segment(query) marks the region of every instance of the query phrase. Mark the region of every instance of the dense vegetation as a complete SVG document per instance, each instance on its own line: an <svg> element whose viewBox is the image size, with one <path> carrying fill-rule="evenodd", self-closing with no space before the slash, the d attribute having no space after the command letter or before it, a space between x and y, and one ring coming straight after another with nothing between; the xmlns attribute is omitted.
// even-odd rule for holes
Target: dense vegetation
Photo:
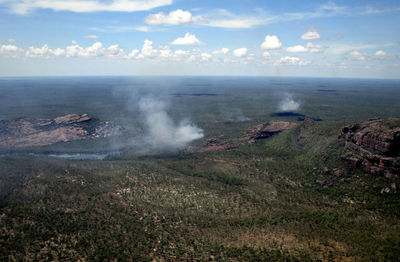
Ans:
<svg viewBox="0 0 400 262"><path fill-rule="evenodd" d="M125 159L124 155L117 159L102 161L67 161L43 158L11 157L1 159L2 172L1 181L1 260L14 259L56 259L75 260L82 257L88 260L150 260L154 259L207 260L244 260L248 261L271 260L355 260L372 261L383 260L396 261L400 253L399 217L400 203L397 193L381 194L381 189L390 185L391 181L360 172L339 160L343 145L339 138L340 124L317 122L306 128L296 127L268 140L227 152L213 152L197 154L179 154ZM323 180L323 184L315 182Z"/></svg>
<svg viewBox="0 0 400 262"><path fill-rule="evenodd" d="M69 79L18 80L20 84L13 89L10 80L0 80L0 114L2 119L10 119L23 115L35 117L53 117L68 113L86 113L100 120L110 119L125 127L127 136L143 131L135 108L129 107L131 99L158 84L175 86L158 92L179 106L169 108L169 112L176 120L189 116L192 121L204 129L205 138L178 152L139 155L131 151L100 161L74 161L25 155L5 155L0 158L0 261L38 260L91 261L150 261L154 260L238 261L397 261L400 256L400 201L398 192L384 193L396 181L362 172L341 160L344 140L339 137L344 124L377 116L382 117L399 116L400 109L398 83L360 80L336 81L313 79L184 79L182 86L175 87L177 80L147 83L125 79L103 79L99 80ZM199 153L194 150L208 138L231 139L242 135L247 128L272 119L280 119L298 122L297 126L271 138L232 150ZM281 91L291 92L302 103L301 114L323 120L303 125L298 116L274 116ZM69 152L98 151L113 145L124 145L125 137L118 141L108 140L76 142L28 150ZM235 121L234 116L227 114L237 108L250 120L243 122ZM125 94L129 87L142 85L130 97ZM189 95L194 92L217 95Z"/></svg>

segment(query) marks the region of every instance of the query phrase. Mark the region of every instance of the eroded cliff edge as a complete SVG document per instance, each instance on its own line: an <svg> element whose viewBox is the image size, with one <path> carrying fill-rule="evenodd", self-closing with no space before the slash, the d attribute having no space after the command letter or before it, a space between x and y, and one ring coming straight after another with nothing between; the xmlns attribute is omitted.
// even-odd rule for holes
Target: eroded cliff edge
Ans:
<svg viewBox="0 0 400 262"><path fill-rule="evenodd" d="M342 135L345 140L345 153L341 158L360 168L368 172L378 175L382 175L389 178L399 178L400 174L400 118L391 118L386 120L380 119L371 119L360 124L349 125L342 128Z"/></svg>

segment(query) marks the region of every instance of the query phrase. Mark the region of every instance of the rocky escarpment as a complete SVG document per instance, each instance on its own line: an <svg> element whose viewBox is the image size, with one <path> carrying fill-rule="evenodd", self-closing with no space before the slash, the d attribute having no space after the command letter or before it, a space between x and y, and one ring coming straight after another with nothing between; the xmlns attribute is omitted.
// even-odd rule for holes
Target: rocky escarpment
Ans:
<svg viewBox="0 0 400 262"><path fill-rule="evenodd" d="M80 115L72 114L62 116L51 119L40 119L23 117L12 120L0 120L0 148L18 148L40 146L50 145L60 142L67 142L76 140L100 137L106 137L118 134L122 128L108 121L104 122L95 121L86 114Z"/></svg>
<svg viewBox="0 0 400 262"><path fill-rule="evenodd" d="M236 148L242 145L255 143L256 141L261 139L265 139L278 134L283 131L291 128L292 127L297 125L296 123L283 121L274 120L272 121L260 124L253 128L249 130L241 137L236 141L221 141L215 138L211 138L207 140L206 145L199 150L200 152L215 151L228 150Z"/></svg>
<svg viewBox="0 0 400 262"><path fill-rule="evenodd" d="M243 141L249 143L253 143L258 140L261 139L265 139L280 133L281 132L297 125L296 123L283 121L276 120L269 122L260 124L255 127L255 128L248 130L246 134L240 139Z"/></svg>
<svg viewBox="0 0 400 262"><path fill-rule="evenodd" d="M347 126L342 129L342 134L345 139L345 153L342 157L343 159L364 170L377 175L383 175L389 178L398 178L400 174L400 119L396 118L386 120L378 119L372 119L360 124Z"/></svg>

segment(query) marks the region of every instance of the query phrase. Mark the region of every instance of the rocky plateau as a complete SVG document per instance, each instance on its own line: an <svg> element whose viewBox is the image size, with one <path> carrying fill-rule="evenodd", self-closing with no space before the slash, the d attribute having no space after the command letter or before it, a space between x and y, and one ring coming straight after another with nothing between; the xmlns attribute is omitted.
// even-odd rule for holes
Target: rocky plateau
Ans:
<svg viewBox="0 0 400 262"><path fill-rule="evenodd" d="M94 138L107 137L119 134L122 129L120 126L116 125L109 121L100 122L96 121L86 114L79 115L77 114L67 114L69 115L60 116L53 119L41 119L22 117L12 120L0 120L0 148L4 148L8 149L13 148L19 148L41 146L56 144L55 143Z"/></svg>

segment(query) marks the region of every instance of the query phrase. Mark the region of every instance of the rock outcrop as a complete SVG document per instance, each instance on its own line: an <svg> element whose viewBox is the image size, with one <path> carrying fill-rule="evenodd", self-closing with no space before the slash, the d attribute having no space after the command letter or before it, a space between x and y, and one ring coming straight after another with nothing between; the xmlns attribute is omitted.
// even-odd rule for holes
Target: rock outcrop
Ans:
<svg viewBox="0 0 400 262"><path fill-rule="evenodd" d="M400 174L400 119L393 118L388 120L376 119L371 119L358 125L351 125L347 126L342 129L342 135L345 139L345 148L346 152L341 158L364 170L377 175L383 175L389 178L398 178Z"/></svg>
<svg viewBox="0 0 400 262"><path fill-rule="evenodd" d="M106 137L118 134L121 129L120 127L109 122L109 121L92 124L93 119L86 114L81 115L73 114L68 114L68 115L57 117L53 119L39 119L23 117L13 120L0 120L0 148L18 148L50 145L60 142L66 142L97 137ZM95 129L92 125L96 125Z"/></svg>
<svg viewBox="0 0 400 262"><path fill-rule="evenodd" d="M199 150L200 152L228 150L236 148L242 145L255 143L256 141L261 139L265 139L278 134L283 131L297 125L298 124L291 122L273 120L275 121L272 121L260 124L253 128L249 130L241 137L235 141L230 142L228 141L220 141L215 138L211 138L207 140L206 145Z"/></svg>
<svg viewBox="0 0 400 262"><path fill-rule="evenodd" d="M199 150L199 152L219 151L221 151L230 150L238 147L240 145L238 144L220 141L215 138L211 138L207 140L206 145Z"/></svg>
<svg viewBox="0 0 400 262"><path fill-rule="evenodd" d="M253 143L258 140L261 139L265 139L280 133L281 132L297 125L296 123L283 121L274 120L269 122L260 124L258 125L254 128L248 131L247 132L241 139L241 140L249 143Z"/></svg>

